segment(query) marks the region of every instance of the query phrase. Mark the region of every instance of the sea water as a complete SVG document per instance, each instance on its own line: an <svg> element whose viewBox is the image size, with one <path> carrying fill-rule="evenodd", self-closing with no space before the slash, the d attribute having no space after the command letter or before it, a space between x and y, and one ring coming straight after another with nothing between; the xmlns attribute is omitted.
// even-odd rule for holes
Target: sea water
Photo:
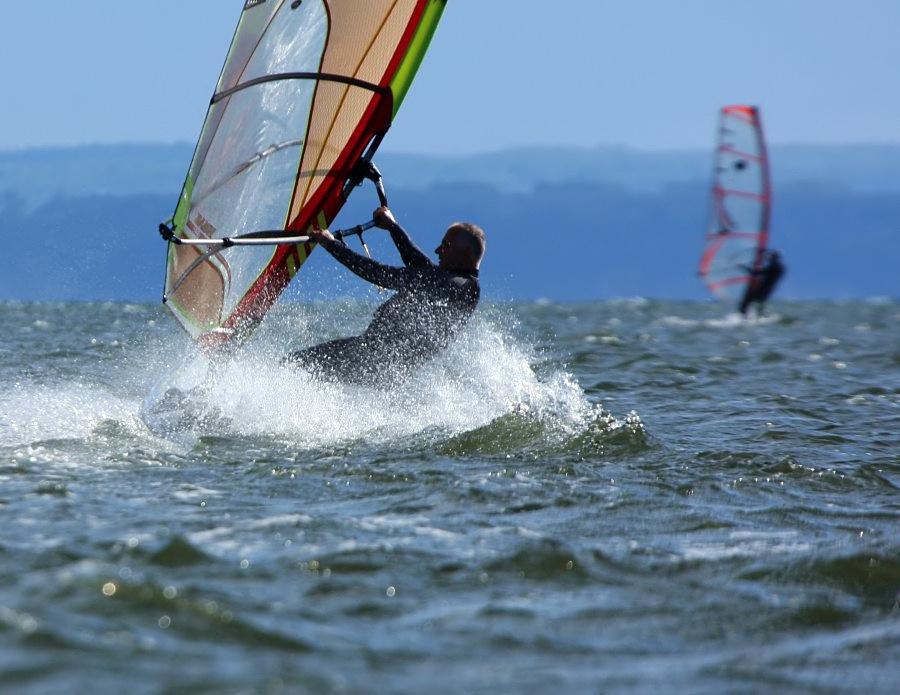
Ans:
<svg viewBox="0 0 900 695"><path fill-rule="evenodd" d="M900 310L897 301L774 303L765 319L742 320L720 305L626 300L595 303L484 304L457 345L390 391L322 383L277 363L284 352L361 330L372 310L367 304L279 305L242 352L225 366L185 362L191 347L161 306L127 304L0 304L0 693L87 693L895 693L900 681ZM204 384L180 421L148 417L148 395L177 376Z"/></svg>

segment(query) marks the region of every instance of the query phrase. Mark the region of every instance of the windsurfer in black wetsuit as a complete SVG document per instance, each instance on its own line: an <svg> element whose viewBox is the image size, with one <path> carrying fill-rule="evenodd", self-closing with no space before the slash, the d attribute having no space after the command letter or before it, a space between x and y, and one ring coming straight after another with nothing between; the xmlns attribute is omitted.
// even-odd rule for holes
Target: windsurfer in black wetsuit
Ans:
<svg viewBox="0 0 900 695"><path fill-rule="evenodd" d="M370 324L362 335L335 340L288 354L282 362L300 366L321 377L342 381L377 385L390 384L413 368L420 365L447 347L475 310L480 294L478 271L485 247L484 232L471 223L451 223L436 251L439 261L436 265L414 243L385 206L374 211L373 218L377 226L389 231L404 263L402 267L388 266L356 253L326 230L315 230L309 235L342 264L367 281L397 292L377 309Z"/></svg>
<svg viewBox="0 0 900 695"><path fill-rule="evenodd" d="M757 314L762 317L765 303L786 271L786 268L781 261L780 254L776 249L767 253L765 263L758 269L747 268L750 275L746 290L739 306L739 312L746 317L750 304L756 303L758 307Z"/></svg>

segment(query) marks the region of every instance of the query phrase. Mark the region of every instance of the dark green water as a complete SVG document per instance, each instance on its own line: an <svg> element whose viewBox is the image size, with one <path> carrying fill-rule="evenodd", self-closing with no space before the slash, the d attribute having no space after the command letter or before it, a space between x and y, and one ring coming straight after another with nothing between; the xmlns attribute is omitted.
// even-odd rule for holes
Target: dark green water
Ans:
<svg viewBox="0 0 900 695"><path fill-rule="evenodd" d="M0 691L12 693L895 693L900 675L900 307L897 302L778 303L768 321L740 323L716 305L633 301L575 305L523 304L486 307L462 343L392 393L323 385L273 366L284 351L359 329L369 309L328 304L309 310L280 308L202 403L205 416L183 432L154 432L140 419L144 398L168 367L181 361L186 344L160 307L145 305L0 305Z"/></svg>

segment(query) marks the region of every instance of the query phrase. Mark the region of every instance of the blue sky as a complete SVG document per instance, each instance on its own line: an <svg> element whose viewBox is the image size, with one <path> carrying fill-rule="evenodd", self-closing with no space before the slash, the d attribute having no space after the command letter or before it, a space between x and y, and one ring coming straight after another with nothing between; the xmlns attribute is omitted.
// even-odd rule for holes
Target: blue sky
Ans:
<svg viewBox="0 0 900 695"><path fill-rule="evenodd" d="M727 103L759 103L770 142L900 142L900 0L451 0L427 58L382 151L431 153L480 152L523 145L554 144L585 146L616 144L646 149L710 147L718 107ZM195 141L244 0L96 0L92 1L6 2L0 27L0 63L3 67L3 105L0 109L0 149L90 143Z"/></svg>

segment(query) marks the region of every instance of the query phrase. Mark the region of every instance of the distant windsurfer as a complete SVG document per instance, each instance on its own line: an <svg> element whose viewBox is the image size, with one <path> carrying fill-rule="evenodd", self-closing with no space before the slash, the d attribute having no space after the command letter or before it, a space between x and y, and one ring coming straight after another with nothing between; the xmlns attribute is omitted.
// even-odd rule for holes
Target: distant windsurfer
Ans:
<svg viewBox="0 0 900 695"><path fill-rule="evenodd" d="M344 266L366 281L397 292L377 309L370 324L362 335L335 340L288 354L283 361L306 369L317 376L342 381L377 385L386 384L433 357L449 345L476 309L480 295L478 272L485 248L485 233L474 224L457 222L450 225L436 251L439 261L435 263L417 247L387 207L379 207L372 216L377 226L389 231L404 264L400 267L382 264L352 250L326 230L315 230L309 235Z"/></svg>
<svg viewBox="0 0 900 695"><path fill-rule="evenodd" d="M744 295L739 306L739 310L742 315L746 316L751 304L757 304L757 314L762 317L765 303L786 271L785 267L777 250L772 250L765 253L765 263L757 269L747 268L750 276Z"/></svg>

